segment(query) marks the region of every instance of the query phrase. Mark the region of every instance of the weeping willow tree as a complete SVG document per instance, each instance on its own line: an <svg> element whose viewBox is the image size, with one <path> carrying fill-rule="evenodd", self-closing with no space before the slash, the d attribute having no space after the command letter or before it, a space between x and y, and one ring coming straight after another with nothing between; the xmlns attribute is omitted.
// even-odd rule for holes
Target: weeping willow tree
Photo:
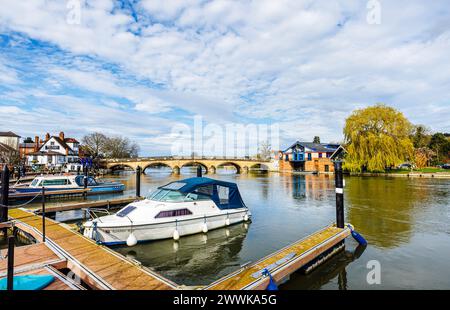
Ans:
<svg viewBox="0 0 450 310"><path fill-rule="evenodd" d="M347 118L344 132L347 154L344 166L347 169L354 172L360 172L364 170L372 172L378 172L385 171L386 168L398 165L413 158L414 154L413 144L410 137L412 126L402 113L390 107L380 104L368 108L356 110Z"/></svg>

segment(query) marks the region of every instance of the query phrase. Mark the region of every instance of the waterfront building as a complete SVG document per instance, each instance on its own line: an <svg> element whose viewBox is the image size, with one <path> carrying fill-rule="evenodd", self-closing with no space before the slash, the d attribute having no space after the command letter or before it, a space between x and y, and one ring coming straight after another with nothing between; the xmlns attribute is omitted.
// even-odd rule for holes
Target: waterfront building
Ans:
<svg viewBox="0 0 450 310"><path fill-rule="evenodd" d="M4 164L13 164L17 161L18 157L19 142L20 136L19 136L13 132L10 131L6 132L0 132L0 167L3 167Z"/></svg>
<svg viewBox="0 0 450 310"><path fill-rule="evenodd" d="M297 141L286 149L278 152L279 170L286 172L302 171L307 172L318 172L323 173L334 172L334 166L331 159L334 153L340 148L340 144L323 143L303 142Z"/></svg>
<svg viewBox="0 0 450 310"><path fill-rule="evenodd" d="M49 167L62 167L69 163L75 163L79 161L79 142L73 138L65 138L64 132L60 132L59 136L51 136L48 132L43 141L39 141L39 137L35 137L34 147L34 151L30 152L25 155L27 165L43 165ZM24 153L25 151L25 145L24 147Z"/></svg>
<svg viewBox="0 0 450 310"><path fill-rule="evenodd" d="M18 151L19 147L19 144L20 136L14 133L14 132L9 131L7 132L0 132L0 144L10 147L17 151Z"/></svg>

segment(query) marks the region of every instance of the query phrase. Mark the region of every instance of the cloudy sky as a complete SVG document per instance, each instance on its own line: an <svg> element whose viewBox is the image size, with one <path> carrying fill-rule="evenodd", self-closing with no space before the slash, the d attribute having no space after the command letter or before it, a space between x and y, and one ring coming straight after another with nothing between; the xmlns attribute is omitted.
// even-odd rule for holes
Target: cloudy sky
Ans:
<svg viewBox="0 0 450 310"><path fill-rule="evenodd" d="M194 115L201 115L205 123L279 124L281 131L281 145L285 146L295 139L310 140L317 134L325 141L341 141L343 122L352 110L379 102L393 106L400 110L414 123L427 125L434 131L450 131L450 7L447 0L398 0L392 1L338 0L171 0L121 1L99 0L91 1L3 0L0 11L0 131L12 130L24 137L65 131L67 135L80 138L88 132L97 131L130 137L140 143L142 155L160 155L170 153L171 129L178 124L191 125ZM381 2L381 24L369 22L374 2Z"/></svg>

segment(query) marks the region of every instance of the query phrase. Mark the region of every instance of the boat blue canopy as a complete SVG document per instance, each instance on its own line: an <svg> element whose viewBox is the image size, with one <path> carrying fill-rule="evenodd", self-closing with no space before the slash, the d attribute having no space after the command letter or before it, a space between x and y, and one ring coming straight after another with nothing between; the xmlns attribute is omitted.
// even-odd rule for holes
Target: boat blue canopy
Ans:
<svg viewBox="0 0 450 310"><path fill-rule="evenodd" d="M203 177L194 177L186 179L172 182L160 187L160 189L173 190L188 194L191 193L205 195L209 196L216 204L221 209L229 209L244 208L246 207L243 201L236 183L229 182Z"/></svg>

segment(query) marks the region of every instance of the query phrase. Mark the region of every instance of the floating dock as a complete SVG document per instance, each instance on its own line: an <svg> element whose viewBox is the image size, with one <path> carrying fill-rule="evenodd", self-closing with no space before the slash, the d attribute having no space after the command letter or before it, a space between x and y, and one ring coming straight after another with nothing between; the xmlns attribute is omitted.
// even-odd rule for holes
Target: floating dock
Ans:
<svg viewBox="0 0 450 310"><path fill-rule="evenodd" d="M15 274L50 274L58 276L56 282L48 289L85 289L78 284L69 282L61 273L60 269L69 269L89 287L93 289L109 290L113 289L128 290L159 290L182 289L183 287L143 267L139 263L131 261L106 247L102 246L74 231L68 226L50 219L45 218L46 242L42 244L42 217L23 209L9 209L9 216L19 230L35 238L39 243L16 248L15 255ZM268 286L270 279L263 271L268 270L278 286L288 280L290 275L300 269L308 270L314 267L344 247L344 241L351 233L350 228L339 229L333 224L314 233L228 275L203 288L207 290L264 290ZM0 261L0 278L6 276L6 262ZM4 249L2 257L6 254Z"/></svg>
<svg viewBox="0 0 450 310"><path fill-rule="evenodd" d="M77 210L92 208L104 208L108 209L122 206L133 202L138 200L142 200L144 197L125 197L127 198L122 198L107 200L102 200L88 201L76 203L70 203L50 206L46 206L45 211L49 213L52 212L57 212ZM39 214L43 211L39 208L34 210L34 212Z"/></svg>
<svg viewBox="0 0 450 310"><path fill-rule="evenodd" d="M320 230L315 233L263 258L260 260L222 278L208 286L204 289L211 290L265 290L270 281L269 277L263 274L264 269L269 271L277 285L281 284L289 279L289 275L302 268L308 268L313 266L310 264L319 263L324 258L324 254L331 255L344 246L339 246L351 233L349 228L340 229L333 225Z"/></svg>
<svg viewBox="0 0 450 310"><path fill-rule="evenodd" d="M67 225L45 218L45 244L40 244L46 246L58 257L66 261L66 266L89 287L94 289L115 290L168 290L177 288L176 284L147 269L142 267L137 263L131 262L119 254L103 246L97 244L93 241L72 230ZM43 218L31 212L21 209L9 209L9 217L15 222L15 226L22 231L30 235L39 242L43 242ZM37 270L42 269L43 266L37 265ZM17 254L20 263L20 254ZM18 246L17 251L22 248Z"/></svg>
<svg viewBox="0 0 450 310"><path fill-rule="evenodd" d="M81 188L81 189L59 190L55 191L49 190L45 191L45 197L57 197L72 196L76 196L89 195L91 190L88 187L87 189ZM9 200L12 201L18 200L29 199L36 197L37 198L42 197L42 192L34 192L32 193L10 193L9 196Z"/></svg>

